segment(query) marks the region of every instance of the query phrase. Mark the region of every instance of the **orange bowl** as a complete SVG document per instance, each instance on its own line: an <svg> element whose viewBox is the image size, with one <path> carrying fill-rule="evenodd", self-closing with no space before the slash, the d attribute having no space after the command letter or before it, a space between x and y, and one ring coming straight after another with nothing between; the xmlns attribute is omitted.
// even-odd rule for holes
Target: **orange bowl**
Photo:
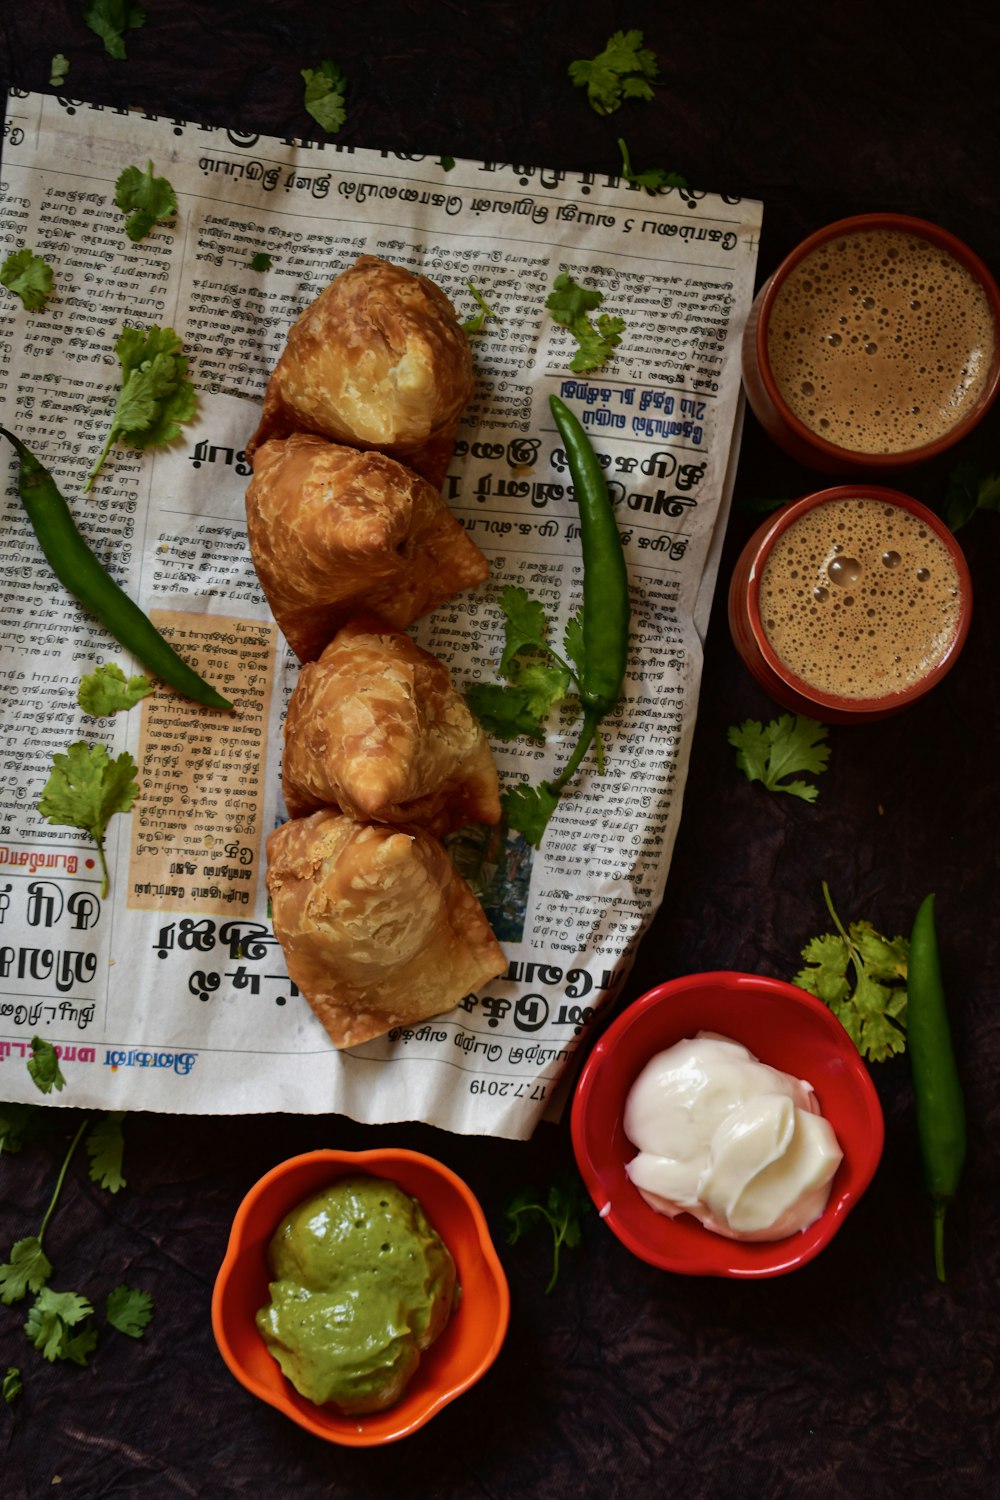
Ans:
<svg viewBox="0 0 1000 1500"><path fill-rule="evenodd" d="M828 1244L868 1186L881 1159L885 1125L878 1097L864 1062L843 1026L822 1002L792 984L766 977L730 971L687 976L657 986L625 1009L597 1041L581 1073L572 1105L571 1130L578 1167L600 1215L629 1251L658 1268L684 1274L747 1278L777 1276L806 1264ZM625 1166L638 1152L624 1134L623 1117L628 1092L643 1067L655 1054L703 1030L717 1033L745 1045L760 1061L812 1084L821 1110L836 1133L843 1154L823 1214L805 1230L777 1241L735 1241L709 1230L688 1213L671 1219L650 1207L626 1175Z"/></svg>
<svg viewBox="0 0 1000 1500"><path fill-rule="evenodd" d="M427 1155L403 1149L378 1148L357 1152L328 1149L312 1151L279 1163L252 1187L237 1210L213 1294L212 1323L217 1345L230 1371L247 1389L314 1435L346 1446L372 1446L395 1441L419 1429L435 1414L475 1383L492 1365L503 1342L509 1321L509 1289L480 1205L466 1184L447 1167ZM418 1200L455 1260L462 1297L442 1335L426 1353L398 1403L382 1412L346 1415L333 1406L319 1406L298 1393L283 1374L256 1327L255 1314L269 1299L268 1245L276 1229L292 1207L351 1172L389 1179Z"/></svg>

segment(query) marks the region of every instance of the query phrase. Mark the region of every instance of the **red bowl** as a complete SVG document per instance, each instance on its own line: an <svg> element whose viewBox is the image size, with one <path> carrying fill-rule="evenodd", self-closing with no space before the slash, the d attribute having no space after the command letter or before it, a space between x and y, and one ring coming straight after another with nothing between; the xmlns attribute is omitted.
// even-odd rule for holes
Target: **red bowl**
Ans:
<svg viewBox="0 0 1000 1500"><path fill-rule="evenodd" d="M468 1186L448 1168L427 1155L403 1149L379 1148L365 1151L317 1150L283 1161L258 1181L244 1198L234 1218L228 1248L215 1284L212 1306L213 1331L224 1361L245 1388L318 1437L347 1446L371 1446L395 1441L415 1431L478 1380L493 1363L503 1343L509 1320L509 1289L480 1206ZM391 1180L418 1200L455 1260L463 1297L442 1335L426 1352L399 1402L384 1411L346 1416L334 1406L320 1406L303 1397L285 1377L256 1328L255 1313L269 1301L267 1251L275 1230L291 1208L344 1175L362 1173Z"/></svg>
<svg viewBox="0 0 1000 1500"><path fill-rule="evenodd" d="M843 1026L823 1003L789 982L732 971L690 975L657 986L628 1007L597 1041L581 1073L572 1105L571 1130L578 1167L599 1214L622 1243L639 1258L659 1268L683 1274L745 1278L772 1277L792 1271L813 1259L830 1241L872 1180L884 1145L884 1123L878 1097L865 1064ZM762 1062L811 1083L822 1112L834 1129L843 1154L824 1213L804 1231L775 1242L734 1241L707 1229L687 1213L672 1219L652 1209L626 1175L625 1166L638 1152L623 1133L625 1100L639 1072L655 1054L703 1030L715 1032L743 1044Z"/></svg>

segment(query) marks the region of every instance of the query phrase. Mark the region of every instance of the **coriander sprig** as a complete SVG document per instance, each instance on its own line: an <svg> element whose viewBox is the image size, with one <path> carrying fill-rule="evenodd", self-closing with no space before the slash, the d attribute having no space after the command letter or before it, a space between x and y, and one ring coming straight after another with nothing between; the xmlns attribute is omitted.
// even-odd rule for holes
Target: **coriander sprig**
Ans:
<svg viewBox="0 0 1000 1500"><path fill-rule="evenodd" d="M106 53L116 60L126 60L125 34L128 30L141 28L147 19L146 12L132 0L88 0L83 17L85 24L103 41Z"/></svg>
<svg viewBox="0 0 1000 1500"><path fill-rule="evenodd" d="M0 1299L6 1306L24 1297L28 1291L39 1293L49 1280L54 1268L44 1252L43 1243L46 1230L59 1198L70 1163L76 1150L90 1123L85 1117L80 1124L65 1155L49 1202L36 1235L24 1237L13 1244L9 1261L0 1265Z"/></svg>
<svg viewBox="0 0 1000 1500"><path fill-rule="evenodd" d="M109 717L121 711L127 711L153 692L153 686L146 674L134 674L127 677L123 669L116 663L105 663L90 673L82 675L77 690L77 702L82 711L93 717Z"/></svg>
<svg viewBox="0 0 1000 1500"><path fill-rule="evenodd" d="M569 77L575 86L586 88L588 101L597 114L608 115L618 110L624 101L630 99L652 100L653 86L659 72L655 52L643 46L644 37L641 30L616 31L609 39L603 50L591 59L578 59L569 64Z"/></svg>
<svg viewBox="0 0 1000 1500"><path fill-rule="evenodd" d="M467 280L467 287L480 308L479 312L464 320L461 326L467 334L477 334L482 332L488 319L497 319L495 311L488 305L483 296L471 280Z"/></svg>
<svg viewBox="0 0 1000 1500"><path fill-rule="evenodd" d="M101 897L107 897L110 880L105 851L105 834L110 819L115 813L129 811L138 795L137 766L131 754L126 750L113 760L104 745L77 741L70 745L65 753L55 752L50 774L37 805L38 811L51 824L74 827L89 834L96 845L102 877Z"/></svg>
<svg viewBox="0 0 1000 1500"><path fill-rule="evenodd" d="M906 1050L905 1038L909 944L904 936L889 938L878 933L869 921L855 921L845 928L835 910L827 883L822 881L823 897L837 932L815 937L801 950L807 965L796 974L791 982L822 1000L842 1023L863 1056L872 1061L883 1061Z"/></svg>
<svg viewBox="0 0 1000 1500"><path fill-rule="evenodd" d="M644 189L651 194L655 194L664 187L686 188L688 184L686 179L680 174L674 171L661 168L651 168L640 172L633 169L630 156L624 139L618 138L618 144L622 159L622 176L629 182Z"/></svg>
<svg viewBox="0 0 1000 1500"><path fill-rule="evenodd" d="M568 365L575 373L584 373L600 367L609 359L620 342L626 325L622 318L599 312L595 323L591 316L605 299L598 289L582 287L568 272L562 272L555 278L552 291L546 299L545 306L555 322L569 329L579 347Z"/></svg>
<svg viewBox="0 0 1000 1500"><path fill-rule="evenodd" d="M346 118L345 96L347 88L347 81L341 69L330 58L322 59L318 68L300 70L305 85L303 102L306 110L328 134L336 133L344 123Z"/></svg>
<svg viewBox="0 0 1000 1500"><path fill-rule="evenodd" d="M126 234L131 241L137 242L150 233L157 223L169 221L177 214L178 206L174 188L168 179L154 174L153 163L149 160L145 171L134 165L125 168L116 180L115 205L128 215L125 226Z"/></svg>
<svg viewBox="0 0 1000 1500"><path fill-rule="evenodd" d="M0 266L0 284L19 297L25 310L34 311L43 306L53 290L54 274L49 262L25 246L9 253Z"/></svg>
<svg viewBox="0 0 1000 1500"><path fill-rule="evenodd" d="M535 1188L525 1188L516 1193L506 1207L507 1243L513 1245L526 1233L547 1223L552 1235L552 1271L544 1293L549 1296L555 1286L560 1272L560 1253L563 1247L575 1248L580 1245L582 1236L581 1219L590 1208L590 1201L576 1177L564 1172L551 1184L544 1196Z"/></svg>
<svg viewBox="0 0 1000 1500"><path fill-rule="evenodd" d="M100 1335L93 1320L94 1308L87 1296L75 1291L58 1291L49 1284L54 1269L44 1250L44 1238L61 1195L72 1160L82 1139L91 1159L89 1178L113 1193L126 1184L122 1171L124 1111L109 1111L96 1121L83 1117L65 1153L52 1192L37 1232L13 1243L7 1260L0 1265L0 1302L9 1307L33 1292L34 1296L24 1327L28 1339L45 1359L86 1365ZM121 1284L106 1299L107 1324L133 1339L141 1336L152 1315L153 1303L148 1293ZM51 1116L51 1112L36 1106L12 1115L13 1105L0 1107L0 1148L19 1149L29 1133L30 1117ZM9 1402L21 1395L21 1370L11 1365L3 1382L3 1397ZM33 1057L46 1059L55 1049L37 1036L32 1042Z"/></svg>
<svg viewBox="0 0 1000 1500"><path fill-rule="evenodd" d="M32 1051L27 1060L27 1070L41 1093L49 1094L54 1087L57 1092L65 1087L66 1081L61 1069L58 1055L53 1045L45 1039L36 1035L32 1041Z"/></svg>
<svg viewBox="0 0 1000 1500"><path fill-rule="evenodd" d="M818 774L826 769L831 750L825 742L828 732L827 727L802 715L784 714L764 727L759 721L747 720L738 726L729 726L727 740L737 751L737 765L749 781L759 781L770 791L787 793L811 803L820 795L815 784L798 779L789 781L783 779L799 770Z"/></svg>
<svg viewBox="0 0 1000 1500"><path fill-rule="evenodd" d="M110 430L84 487L84 493L89 492L113 445L118 440L137 448L166 445L179 435L181 425L190 421L197 410L197 397L193 384L186 378L188 366L186 358L181 354L182 342L174 330L153 325L145 335L141 330L125 326L115 345L121 368L121 386Z"/></svg>
<svg viewBox="0 0 1000 1500"><path fill-rule="evenodd" d="M497 671L506 683L473 683L466 692L467 702L487 732L507 741L523 736L543 744L548 719L553 708L580 691L579 675L582 670L582 628L579 614L568 622L563 643L569 662L548 641L549 625L543 605L520 586L508 585L500 593L498 603L504 616L505 644ZM535 787L522 782L503 791L502 804L506 821L537 848L562 791L576 771L591 743L596 740L599 771L603 768L603 747L595 724L589 733L580 735L569 761L558 776Z"/></svg>

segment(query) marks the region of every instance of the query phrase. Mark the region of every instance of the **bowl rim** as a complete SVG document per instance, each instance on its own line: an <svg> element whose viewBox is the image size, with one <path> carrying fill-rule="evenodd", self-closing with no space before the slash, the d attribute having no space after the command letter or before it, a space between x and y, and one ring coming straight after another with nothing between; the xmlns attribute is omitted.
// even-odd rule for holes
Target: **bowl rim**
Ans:
<svg viewBox="0 0 1000 1500"><path fill-rule="evenodd" d="M230 1372L245 1389L317 1437L345 1446L358 1447L380 1446L409 1436L478 1381L493 1364L506 1338L510 1315L510 1289L480 1203L468 1184L447 1165L426 1153L401 1147L381 1146L357 1150L318 1148L281 1160L255 1181L245 1194L233 1216L225 1253L214 1282L210 1316L217 1347ZM241 1361L229 1336L227 1298L236 1266L244 1254L265 1253L270 1235L254 1246L245 1244L246 1223L259 1203L276 1185L311 1167L330 1166L329 1183L358 1171L387 1178L418 1199L420 1194L399 1180L396 1171L413 1169L432 1174L444 1184L471 1220L480 1260L497 1296L496 1323L487 1341L463 1377L424 1395L414 1411L405 1391L399 1402L382 1411L351 1416L310 1402L296 1392L275 1362L281 1383L273 1387L259 1380ZM438 1216L430 1215L435 1228L448 1245L448 1236ZM433 1345L425 1357L432 1366ZM319 1188L305 1188L300 1198ZM281 1218L277 1215L271 1233Z"/></svg>
<svg viewBox="0 0 1000 1500"><path fill-rule="evenodd" d="M717 970L681 976L650 988L624 1009L597 1040L583 1066L574 1093L571 1112L571 1136L579 1170L598 1214L624 1246L640 1259L659 1269L680 1274L744 1279L763 1279L785 1274L806 1265L831 1241L872 1181L884 1148L884 1117L875 1085L860 1054L843 1026L821 1000L785 980L733 970ZM594 1159L588 1127L588 1109L594 1080L619 1041L653 1011L676 996L719 988L729 993L764 989L771 995L798 1004L816 1020L856 1083L868 1128L867 1149L848 1164L852 1175L834 1199L832 1195L822 1215L806 1230L777 1241L754 1242L754 1259L739 1254L750 1242L731 1240L704 1228L709 1264L694 1266L691 1261L654 1247L636 1235L615 1209L613 1198L606 1188L601 1164ZM769 1260L761 1258L766 1247L773 1251ZM769 1058L750 1048L765 1064Z"/></svg>
<svg viewBox="0 0 1000 1500"><path fill-rule="evenodd" d="M871 211L843 218L815 229L786 254L761 288L752 345L756 370L767 398L779 419L790 430L793 440L833 466L843 464L886 472L920 465L940 455L965 438L990 410L1000 390L1000 288L984 261L970 246L942 226L916 216L888 211ZM875 232L888 229L926 240L944 250L968 270L981 285L988 302L994 325L994 349L986 384L975 406L946 433L918 447L887 453L874 453L842 447L817 433L795 414L782 396L771 367L768 351L768 333L772 309L790 272L810 253L842 234Z"/></svg>

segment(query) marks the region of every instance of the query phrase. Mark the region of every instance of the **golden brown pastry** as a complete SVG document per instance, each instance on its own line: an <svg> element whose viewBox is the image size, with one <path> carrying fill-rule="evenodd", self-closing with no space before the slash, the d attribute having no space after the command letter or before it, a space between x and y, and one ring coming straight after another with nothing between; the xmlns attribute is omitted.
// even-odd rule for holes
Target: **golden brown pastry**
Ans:
<svg viewBox="0 0 1000 1500"><path fill-rule="evenodd" d="M281 825L267 839L267 878L275 933L281 943L289 976L306 998L338 1049L349 1047L453 1008L463 997L506 970L504 955L475 897L455 869L443 845L424 831L356 821L328 808Z"/></svg>
<svg viewBox="0 0 1000 1500"><path fill-rule="evenodd" d="M398 458L440 488L450 459L460 413L473 395L474 379L469 342L445 293L430 280L377 257L363 255L324 289L291 327L284 350L268 383L259 428L247 448L251 454L266 440L305 430L354 447L378 449Z"/></svg>
<svg viewBox="0 0 1000 1500"><path fill-rule="evenodd" d="M325 806L336 806L355 819L414 824L438 836L472 822L498 823L500 816L498 778L490 747L480 725L453 686L447 666L403 634L371 615L349 621L317 660L302 667L285 720L282 777L286 808L293 819Z"/></svg>
<svg viewBox="0 0 1000 1500"><path fill-rule="evenodd" d="M372 609L392 625L402 629L458 591L482 583L488 572L487 560L452 515L434 486L389 457L335 444L315 435L298 434L265 443L254 456L254 475L246 495L249 542L256 570L274 617L300 661L314 660L346 621L361 609Z"/></svg>

